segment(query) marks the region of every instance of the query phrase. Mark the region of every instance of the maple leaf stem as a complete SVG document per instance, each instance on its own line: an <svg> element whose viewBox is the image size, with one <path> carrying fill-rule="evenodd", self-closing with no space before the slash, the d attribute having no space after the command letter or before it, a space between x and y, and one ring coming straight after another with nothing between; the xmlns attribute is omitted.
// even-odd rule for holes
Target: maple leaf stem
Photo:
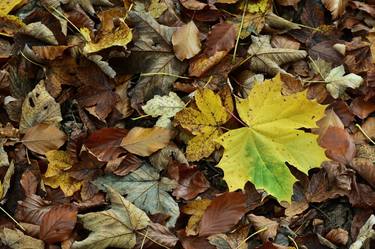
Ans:
<svg viewBox="0 0 375 249"><path fill-rule="evenodd" d="M151 116L147 114L146 115L142 115L138 117L132 118L132 121L138 120L144 118Z"/></svg>
<svg viewBox="0 0 375 249"><path fill-rule="evenodd" d="M192 79L189 77L176 75L174 74L165 73L161 72L157 72L153 73L152 72L150 73L142 73L141 72L140 77L148 77L158 75L168 76L180 78L187 79Z"/></svg>
<svg viewBox="0 0 375 249"><path fill-rule="evenodd" d="M4 209L0 206L0 210L6 214L18 227L19 225L19 229L20 227L23 232L24 232L27 230L16 220Z"/></svg>
<svg viewBox="0 0 375 249"><path fill-rule="evenodd" d="M233 118L244 126L246 127L250 127L249 126L237 117L231 112L227 109L226 110Z"/></svg>
<svg viewBox="0 0 375 249"><path fill-rule="evenodd" d="M375 141L373 141L363 129L359 124L355 124L355 125L361 132L371 143L375 145Z"/></svg>
<svg viewBox="0 0 375 249"><path fill-rule="evenodd" d="M28 61L33 64L38 66L44 69L44 66L38 63L33 61L26 56L22 51L20 51L21 55Z"/></svg>
<svg viewBox="0 0 375 249"><path fill-rule="evenodd" d="M248 2L248 0L246 0L245 3L244 9L242 14L241 21L237 36L232 59L232 64L234 64L236 59L236 55L239 42L240 37L244 22L244 18L246 13Z"/></svg>
<svg viewBox="0 0 375 249"><path fill-rule="evenodd" d="M247 237L242 241L241 241L235 249L239 249L244 243L252 237L262 232L267 230L268 228L269 227L265 227L255 232Z"/></svg>
<svg viewBox="0 0 375 249"><path fill-rule="evenodd" d="M309 60L313 63L316 68L319 69L319 67L317 66L315 61L309 56L308 55ZM320 69L318 72L322 79L324 79L323 75L321 74Z"/></svg>

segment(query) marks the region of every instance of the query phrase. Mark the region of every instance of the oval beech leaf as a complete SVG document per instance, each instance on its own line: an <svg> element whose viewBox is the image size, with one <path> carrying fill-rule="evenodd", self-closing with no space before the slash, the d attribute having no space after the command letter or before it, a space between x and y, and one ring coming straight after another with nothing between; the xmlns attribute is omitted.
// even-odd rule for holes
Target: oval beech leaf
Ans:
<svg viewBox="0 0 375 249"><path fill-rule="evenodd" d="M63 241L69 238L75 226L77 219L77 210L69 205L59 205L61 206L56 206L49 210L49 212L44 215L40 228L40 233L39 237L44 241L51 244L58 242Z"/></svg>
<svg viewBox="0 0 375 249"><path fill-rule="evenodd" d="M51 150L56 150L62 146L66 142L66 137L65 133L53 125L43 124L39 124L26 130L25 136L24 136L22 141L25 146L30 150L39 154L43 154L43 155L47 152Z"/></svg>
<svg viewBox="0 0 375 249"><path fill-rule="evenodd" d="M149 156L153 153L165 147L169 142L172 137L172 131L169 129L158 127L148 128L136 127L131 129L127 135L123 139L121 145L125 149L130 152L140 156Z"/></svg>
<svg viewBox="0 0 375 249"><path fill-rule="evenodd" d="M199 236L207 236L220 233L224 233L231 229L241 218L246 212L246 198L244 194L240 192L228 192L214 199L208 207L203 215L202 219L200 223L199 232Z"/></svg>

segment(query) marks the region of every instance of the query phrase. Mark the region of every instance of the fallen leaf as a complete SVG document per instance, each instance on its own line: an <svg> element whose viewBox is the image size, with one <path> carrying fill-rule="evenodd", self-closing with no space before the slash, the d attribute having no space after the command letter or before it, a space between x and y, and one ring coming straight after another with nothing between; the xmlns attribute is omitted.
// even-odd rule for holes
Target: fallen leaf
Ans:
<svg viewBox="0 0 375 249"><path fill-rule="evenodd" d="M94 53L102 50L108 48L115 46L125 46L131 41L133 36L131 30L124 21L119 21L119 26L101 37L95 42L91 41L91 39L86 43L83 49L84 53L91 54L89 53ZM89 30L87 29L82 32L86 32Z"/></svg>
<svg viewBox="0 0 375 249"><path fill-rule="evenodd" d="M165 177L160 178L158 170L145 163L139 168L133 172L123 177L119 177L111 175L107 175L100 177L93 181L94 184L101 189L105 189L102 187L105 185L109 186L117 191L121 194L127 194L127 199L143 210L152 214L162 213L171 216L167 223L168 228L174 226L179 215L179 208L175 200L167 193L176 187L176 182Z"/></svg>
<svg viewBox="0 0 375 249"><path fill-rule="evenodd" d="M50 201L43 200L40 196L33 194L27 196L24 200L18 202L18 204L16 212L16 219L20 221L21 221L38 225L40 225L44 216L52 207L52 205Z"/></svg>
<svg viewBox="0 0 375 249"><path fill-rule="evenodd" d="M333 19L336 19L344 14L348 1L346 0L322 0L322 2L326 8L330 11Z"/></svg>
<svg viewBox="0 0 375 249"><path fill-rule="evenodd" d="M271 239L272 240L276 237L277 231L277 230L279 226L278 222L274 221L263 216L257 216L253 214L251 214L247 216L252 224L253 224L256 230L260 230L266 228L268 228L266 230L261 232L260 236L263 242L265 242Z"/></svg>
<svg viewBox="0 0 375 249"><path fill-rule="evenodd" d="M270 36L264 35L259 36L251 36L252 42L248 50L248 53L251 58L249 59L250 67L253 71L259 72L263 72L275 75L280 72L287 73L282 69L280 67L280 65L290 62L293 62L304 58L307 56L307 52L305 51L286 48L273 48L270 43Z"/></svg>
<svg viewBox="0 0 375 249"><path fill-rule="evenodd" d="M358 117L362 119L364 119L368 117L371 113L375 111L375 104L373 100L365 100L361 97L357 97L351 102L350 107L351 111Z"/></svg>
<svg viewBox="0 0 375 249"><path fill-rule="evenodd" d="M171 124L170 118L174 117L175 115L185 107L185 103L180 99L176 93L170 91L169 95L161 96L157 95L152 98L146 104L142 106L143 111L148 115L150 115L153 117L160 117L155 125L159 127L170 128Z"/></svg>
<svg viewBox="0 0 375 249"><path fill-rule="evenodd" d="M224 148L224 154L218 166L224 170L224 177L230 190L242 189L248 180L254 184L256 188L261 188L280 200L290 201L292 194L292 186L296 180L285 164L286 161L306 174L310 168L317 167L326 159L323 149L316 143L316 135L299 130L297 128L312 128L316 126L316 121L323 117L325 107L306 98L306 91L287 96L280 95L282 83L278 75L272 80L268 80L262 83L257 83L251 91L247 99L237 99L236 106L240 117L249 127L240 128L228 132L217 140Z"/></svg>
<svg viewBox="0 0 375 249"><path fill-rule="evenodd" d="M108 162L109 161L118 158L121 154L125 152L121 146L121 142L124 137L127 133L127 130L119 128L104 128L99 130L98 130L91 134L84 143L84 145L91 154L92 154L100 161Z"/></svg>
<svg viewBox="0 0 375 249"><path fill-rule="evenodd" d="M204 215L205 211L211 203L211 200L207 199L203 199L199 200L194 200L188 203L184 206L183 205L182 211L183 213L191 215L191 216L185 229L187 235L190 236L197 235L199 230L199 223Z"/></svg>
<svg viewBox="0 0 375 249"><path fill-rule="evenodd" d="M27 129L23 138L22 143L30 150L37 153L42 155L46 154L49 150L56 150L60 148L64 144L66 140L66 136L64 132L63 132L55 126L42 123Z"/></svg>
<svg viewBox="0 0 375 249"><path fill-rule="evenodd" d="M363 79L361 76L351 73L344 76L345 72L344 66L342 65L337 67L333 68L324 80L327 83L326 87L332 96L332 97L336 99L344 93L347 87L348 88L349 87L353 89L357 88L363 83Z"/></svg>
<svg viewBox="0 0 375 249"><path fill-rule="evenodd" d="M111 208L105 211L93 212L78 216L84 227L91 232L87 238L81 241L75 241L73 244L72 249L104 249L108 247L115 247L127 249L132 249L136 243L136 237L139 231L145 228L149 225L150 221L146 214L140 209L135 206L129 201L124 198L114 190L108 187L107 191L111 204Z"/></svg>
<svg viewBox="0 0 375 249"><path fill-rule="evenodd" d="M330 241L335 244L337 245L341 245L345 246L347 243L349 238L348 231L345 230L341 228L337 228L329 231L325 237Z"/></svg>
<svg viewBox="0 0 375 249"><path fill-rule="evenodd" d="M21 31L20 32L28 35L35 38L48 43L52 45L58 45L58 42L53 32L44 24L40 21L36 22L30 23L23 27Z"/></svg>
<svg viewBox="0 0 375 249"><path fill-rule="evenodd" d="M29 93L23 102L22 107L22 111L19 129L21 133L25 133L27 129L32 127L40 123L50 124L53 125L57 125L62 119L60 108L60 106L50 94L46 90L44 82L42 81Z"/></svg>
<svg viewBox="0 0 375 249"><path fill-rule="evenodd" d="M130 152L140 156L149 156L153 153L165 147L169 142L172 137L172 130L165 128L157 127L149 128L135 127L128 132L128 134L122 139L121 146Z"/></svg>
<svg viewBox="0 0 375 249"><path fill-rule="evenodd" d="M134 32L134 46L131 50L131 54L127 59L126 65L129 65L129 69L132 69L131 73L143 73L132 92L133 93L131 101L134 108L156 95L164 95L169 93L172 87L173 83L182 72L186 69L186 65L175 57L171 40L174 32L177 28L160 25L150 14L133 11L128 12L128 20L135 25L136 32Z"/></svg>
<svg viewBox="0 0 375 249"><path fill-rule="evenodd" d="M357 237L353 244L350 245L349 249L361 249L366 240L371 239L373 239L375 236L375 231L373 230L373 226L375 223L375 216L372 214L361 228Z"/></svg>
<svg viewBox="0 0 375 249"><path fill-rule="evenodd" d="M177 187L173 190L172 194L178 199L182 198L186 200L190 200L194 198L199 194L207 190L210 186L210 185L203 173L195 166L188 166L185 164L172 163L168 170L168 172L172 179L176 180L178 183Z"/></svg>
<svg viewBox="0 0 375 249"><path fill-rule="evenodd" d="M246 226L233 233L228 234L228 235L224 234L220 234L212 235L208 237L210 244L214 245L219 249L246 249L248 248L248 244L246 242L249 228L247 227Z"/></svg>
<svg viewBox="0 0 375 249"><path fill-rule="evenodd" d="M46 153L46 157L49 162L47 170L44 175L44 183L52 188L56 188L60 187L63 192L64 192L65 196L71 196L82 187L82 181L78 181L70 176L69 172L66 171L70 169L74 166L73 165L74 161L70 157L68 153L64 151L53 150Z"/></svg>
<svg viewBox="0 0 375 249"><path fill-rule="evenodd" d="M362 129L366 135L372 139L374 139L375 137L375 117L370 117L365 120L365 121L361 126ZM353 137L356 143L364 143L369 140L368 139L359 129L356 133L354 133Z"/></svg>
<svg viewBox="0 0 375 249"><path fill-rule="evenodd" d="M5 227L0 232L0 238L3 245L13 249L45 249L43 241L34 238L26 235L22 232L16 229L14 230L9 229Z"/></svg>
<svg viewBox="0 0 375 249"><path fill-rule="evenodd" d="M59 57L61 57L66 50L72 46L68 46L62 45L60 46L33 46L32 49L36 56L43 60L51 60L51 61L56 59Z"/></svg>
<svg viewBox="0 0 375 249"><path fill-rule="evenodd" d="M50 209L43 217L40 228L40 233L39 237L44 241L50 244L58 242L62 242L70 237L76 224L77 216L77 210L72 207L73 206L67 205L59 205L61 206L56 206Z"/></svg>
<svg viewBox="0 0 375 249"><path fill-rule="evenodd" d="M206 47L204 51L208 56L212 56L218 52L224 51L229 52L233 47L234 49L237 33L236 27L232 24L231 24L223 22L213 26L211 31L208 34L206 43Z"/></svg>
<svg viewBox="0 0 375 249"><path fill-rule="evenodd" d="M9 14L12 10L23 3L23 0L5 0L0 3L0 16L4 16Z"/></svg>
<svg viewBox="0 0 375 249"><path fill-rule="evenodd" d="M190 23L185 24L177 29L173 34L172 39L173 48L176 54L176 56L179 60L183 61L185 59L189 59L191 58L200 52L201 48L201 43L199 37L199 31L193 21L188 22Z"/></svg>
<svg viewBox="0 0 375 249"><path fill-rule="evenodd" d="M148 232L147 234L152 241L152 243L156 241L159 245L163 245L167 247L172 248L175 246L178 241L178 239L169 229L162 225L157 223L150 223L148 227Z"/></svg>
<svg viewBox="0 0 375 249"><path fill-rule="evenodd" d="M157 152L152 155L149 159L152 165L160 170L166 170L171 162L175 160L180 163L188 165L188 162L184 154L177 146L173 144L169 144L169 145Z"/></svg>
<svg viewBox="0 0 375 249"><path fill-rule="evenodd" d="M192 132L195 137L189 140L186 152L188 161L197 161L205 157L210 156L218 144L214 141L223 133L220 127L229 120L232 110L226 108L226 102L232 102L232 98L228 98L223 101L220 97L211 90L207 88L203 89L198 89L195 94L195 102L197 106L197 109L190 107L184 109L175 115L175 119L182 127ZM228 106L232 106L229 103Z"/></svg>
<svg viewBox="0 0 375 249"><path fill-rule="evenodd" d="M233 226L237 224L242 217L246 212L246 199L244 194L240 192L227 192L212 200L212 201L205 211L201 220L199 228L199 236L206 236L220 233L224 233L230 230Z"/></svg>
<svg viewBox="0 0 375 249"><path fill-rule="evenodd" d="M191 10L201 10L207 6L207 4L199 1L200 0L180 0L180 2L182 5L184 7Z"/></svg>

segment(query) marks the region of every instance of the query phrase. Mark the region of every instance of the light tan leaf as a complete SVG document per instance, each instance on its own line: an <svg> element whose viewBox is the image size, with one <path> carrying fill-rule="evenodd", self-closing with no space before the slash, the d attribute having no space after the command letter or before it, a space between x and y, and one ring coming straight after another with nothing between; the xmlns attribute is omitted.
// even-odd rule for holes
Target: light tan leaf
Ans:
<svg viewBox="0 0 375 249"><path fill-rule="evenodd" d="M44 249L44 245L43 241L36 239L26 235L20 231L16 229L15 230L9 229L5 227L0 233L0 238L2 243L6 246L8 246L13 249Z"/></svg>
<svg viewBox="0 0 375 249"><path fill-rule="evenodd" d="M190 20L190 22L180 27L173 33L172 40L173 48L176 54L176 57L182 61L182 60L191 58L200 52L201 48L201 43L199 37L199 31L194 22Z"/></svg>
<svg viewBox="0 0 375 249"><path fill-rule="evenodd" d="M149 128L135 127L129 131L122 141L121 146L130 152L142 156L149 156L153 153L165 147L169 142L172 137L172 131L169 129L158 127Z"/></svg>
<svg viewBox="0 0 375 249"><path fill-rule="evenodd" d="M147 227L150 221L146 214L140 209L124 198L112 188L108 188L107 194L108 193L111 203L111 209L105 211L93 212L78 216L80 221L81 221L86 229L92 231L86 239L74 242L72 249L103 249L113 247L128 249L132 249L136 243L136 236L138 231Z"/></svg>
<svg viewBox="0 0 375 249"><path fill-rule="evenodd" d="M348 0L322 0L322 2L326 8L330 11L333 19L336 19L344 14L346 6L347 6Z"/></svg>
<svg viewBox="0 0 375 249"><path fill-rule="evenodd" d="M287 63L296 61L304 58L307 56L307 52L302 50L289 49L285 48L273 48L270 43L270 36L264 35L259 36L251 36L252 42L248 50L248 54L251 56L250 63L250 68L254 71L259 72L263 72L275 75L280 72L287 73L279 66Z"/></svg>
<svg viewBox="0 0 375 249"><path fill-rule="evenodd" d="M207 4L199 1L200 0L180 0L180 2L182 5L184 7L191 10L201 10L207 6Z"/></svg>
<svg viewBox="0 0 375 249"><path fill-rule="evenodd" d="M47 152L51 150L56 150L62 146L66 142L66 137L65 133L53 125L43 124L39 124L26 130L25 136L24 136L22 141L25 146L30 150L39 154L43 155Z"/></svg>
<svg viewBox="0 0 375 249"><path fill-rule="evenodd" d="M28 93L22 105L22 111L19 129L22 134L28 129L40 123L51 124L57 125L62 119L61 115L60 106L50 94L46 91L45 85L42 80L32 91Z"/></svg>

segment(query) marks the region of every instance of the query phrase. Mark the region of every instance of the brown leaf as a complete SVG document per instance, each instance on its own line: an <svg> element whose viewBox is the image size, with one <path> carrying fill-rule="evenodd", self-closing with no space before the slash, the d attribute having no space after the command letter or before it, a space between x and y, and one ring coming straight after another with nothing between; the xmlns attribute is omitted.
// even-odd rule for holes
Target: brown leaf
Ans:
<svg viewBox="0 0 375 249"><path fill-rule="evenodd" d="M373 187L375 187L375 166L372 160L371 160L367 158L362 158L356 157L358 158L354 158L350 165L353 169L355 169L360 176L364 179Z"/></svg>
<svg viewBox="0 0 375 249"><path fill-rule="evenodd" d="M41 223L40 230L40 239L50 244L63 241L69 238L75 226L77 218L77 210L69 205L59 205L61 206L56 206L50 209L44 216Z"/></svg>
<svg viewBox="0 0 375 249"><path fill-rule="evenodd" d="M108 162L105 169L106 172L111 172L116 175L119 176L124 176L134 171L140 167L143 163L143 160L142 160L135 155L129 153L119 158Z"/></svg>
<svg viewBox="0 0 375 249"><path fill-rule="evenodd" d="M329 231L327 235L325 236L328 240L337 245L341 245L345 246L347 244L348 240L348 231L345 230L341 228L337 228L335 229L331 229L333 230Z"/></svg>
<svg viewBox="0 0 375 249"><path fill-rule="evenodd" d="M121 142L124 137L127 133L127 129L115 128L103 128L92 133L84 143L85 146L91 154L92 154L100 161L108 162L109 161L118 158L121 154L126 152L121 146Z"/></svg>
<svg viewBox="0 0 375 249"><path fill-rule="evenodd" d="M365 120L365 121L361 126L362 129L367 136L373 139L375 138L375 117L370 117ZM358 143L366 143L368 140L368 138L364 135L362 131L358 130L353 136L355 142Z"/></svg>
<svg viewBox="0 0 375 249"><path fill-rule="evenodd" d="M323 148L327 149L326 153L327 157L342 163L348 163L354 158L356 150L355 149L355 145L353 140L350 134L344 129L338 127L334 127L330 126L323 135L321 135L319 139L319 143Z"/></svg>
<svg viewBox="0 0 375 249"><path fill-rule="evenodd" d="M19 201L18 204L16 212L16 219L22 221L34 224L40 225L45 214L52 208L51 203L51 202L44 200L39 196L34 194L31 195L26 197L23 201Z"/></svg>
<svg viewBox="0 0 375 249"><path fill-rule="evenodd" d="M121 143L121 146L130 152L140 156L149 156L153 153L165 147L169 142L172 137L172 131L169 129L158 127L148 128L136 127L131 129L128 133L123 139Z"/></svg>
<svg viewBox="0 0 375 249"><path fill-rule="evenodd" d="M185 200L190 200L194 198L199 194L205 191L209 188L210 184L209 183L202 172L195 166L189 166L185 164L179 164L175 162L169 166L168 172L172 178L178 182L177 186L172 193L177 199L181 198Z"/></svg>
<svg viewBox="0 0 375 249"><path fill-rule="evenodd" d="M212 200L211 204L207 208L202 218L199 228L199 236L206 236L219 233L224 233L231 229L235 225L237 224L242 217L246 212L246 198L244 194L240 192L227 192Z"/></svg>
<svg viewBox="0 0 375 249"><path fill-rule="evenodd" d="M193 59L189 66L189 76L200 77L204 75L213 67L221 61L228 53L228 51L218 51L220 52L216 52L213 56L209 56L205 54L201 54L194 58Z"/></svg>
<svg viewBox="0 0 375 249"><path fill-rule="evenodd" d="M65 50L71 47L72 46L66 46L62 45L60 46L34 46L33 45L32 50L40 59L45 60L54 60L57 58L62 56Z"/></svg>
<svg viewBox="0 0 375 249"><path fill-rule="evenodd" d="M236 26L232 24L222 22L213 26L211 31L209 32L206 43L206 48L203 52L209 56L212 56L218 52L224 51L228 52L234 47L236 39L237 33Z"/></svg>
<svg viewBox="0 0 375 249"><path fill-rule="evenodd" d="M53 125L43 124L39 124L26 130L25 136L24 136L22 141L25 146L30 150L43 155L47 152L51 150L56 150L62 146L66 142L66 137L65 133Z"/></svg>
<svg viewBox="0 0 375 249"><path fill-rule="evenodd" d="M150 223L147 231L148 231L147 235L154 241L158 242L158 243L167 247L172 248L177 244L178 238L166 227L158 223Z"/></svg>
<svg viewBox="0 0 375 249"><path fill-rule="evenodd" d="M36 193L38 184L39 182L36 176L29 170L28 170L23 173L21 178L20 183L23 189L26 196L28 196L32 195Z"/></svg>
<svg viewBox="0 0 375 249"><path fill-rule="evenodd" d="M201 45L199 37L199 31L193 21L190 21L190 22L178 28L177 29L173 34L172 39L173 48L176 54L176 57L182 61L182 60L191 58L200 52L201 48Z"/></svg>
<svg viewBox="0 0 375 249"><path fill-rule="evenodd" d="M207 6L207 4L199 1L200 0L180 0L181 5L186 8L192 10L201 10Z"/></svg>
<svg viewBox="0 0 375 249"><path fill-rule="evenodd" d="M353 113L358 117L362 119L364 119L370 115L371 113L375 111L375 100L372 100L366 101L361 97L357 97L351 102L350 107Z"/></svg>
<svg viewBox="0 0 375 249"><path fill-rule="evenodd" d="M178 236L182 245L183 248L186 249L203 249L201 248L208 249L215 249L216 247L210 244L208 240L209 239L207 239L203 237L190 236L186 236L186 235L183 231L179 231L178 234Z"/></svg>
<svg viewBox="0 0 375 249"><path fill-rule="evenodd" d="M286 6L297 6L297 4L301 1L299 0L278 0L276 1L279 5Z"/></svg>
<svg viewBox="0 0 375 249"><path fill-rule="evenodd" d="M257 216L253 214L251 214L247 216L252 224L253 224L256 230L260 230L264 228L268 229L264 231L259 234L263 242L265 242L271 239L272 240L276 237L278 226L279 228L279 223L275 221L269 219L263 216Z"/></svg>
<svg viewBox="0 0 375 249"><path fill-rule="evenodd" d="M346 6L347 6L348 0L322 0L322 2L327 9L331 12L333 20L334 19L336 19L344 14Z"/></svg>

